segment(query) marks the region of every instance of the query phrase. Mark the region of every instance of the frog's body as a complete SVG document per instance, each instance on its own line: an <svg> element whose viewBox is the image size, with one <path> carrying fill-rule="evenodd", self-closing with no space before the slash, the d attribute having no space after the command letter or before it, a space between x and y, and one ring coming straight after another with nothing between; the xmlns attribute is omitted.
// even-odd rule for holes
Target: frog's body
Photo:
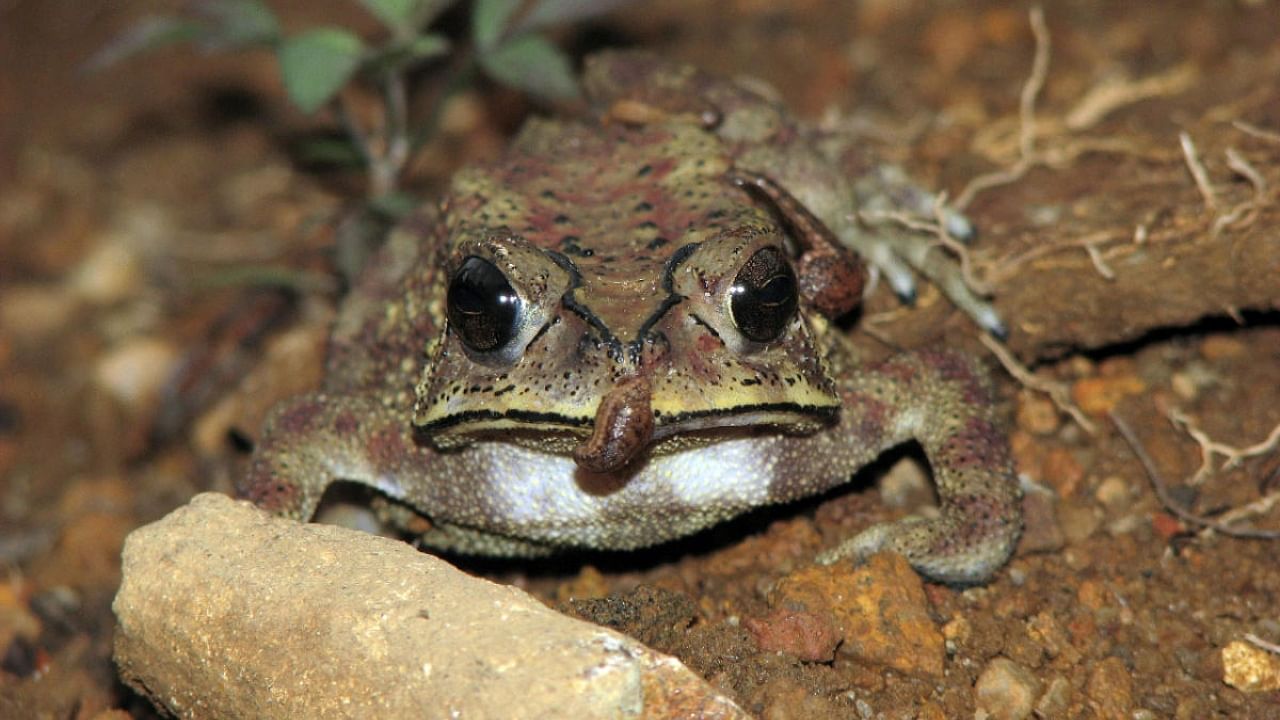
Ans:
<svg viewBox="0 0 1280 720"><path fill-rule="evenodd" d="M393 236L345 303L334 331L324 388L276 409L241 493L282 514L309 518L328 484L337 479L364 482L403 504L393 517L419 531L428 546L495 555L539 554L567 547L628 549L680 537L755 507L804 497L838 485L894 444L917 439L933 466L942 508L939 517L878 526L855 537L834 555L862 555L879 548L897 549L930 578L963 582L984 580L1008 558L1020 528L1018 493L1005 440L995 423L988 391L976 365L947 351L905 354L873 367L857 368L825 316L848 310L857 295L857 274L842 241L874 256L884 248L860 234L852 218L860 202L931 213L931 196L878 169L849 177L849 154L800 129L772 104L743 88L640 55L599 56L588 71L588 89L614 112L607 123L530 122L500 161L460 172L442 206L420 212ZM967 232L964 218L952 214L947 224Z"/></svg>

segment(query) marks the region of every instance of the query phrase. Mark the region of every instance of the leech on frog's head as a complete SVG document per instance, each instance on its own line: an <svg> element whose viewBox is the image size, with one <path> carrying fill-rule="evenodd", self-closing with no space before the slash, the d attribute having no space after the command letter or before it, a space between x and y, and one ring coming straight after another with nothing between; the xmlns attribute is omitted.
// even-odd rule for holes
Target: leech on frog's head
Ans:
<svg viewBox="0 0 1280 720"><path fill-rule="evenodd" d="M623 379L602 399L596 412L593 431L590 437L573 450L573 457L579 466L591 472L602 473L616 472L635 460L649 445L653 437L654 419L651 404L651 385L646 375L633 375Z"/></svg>

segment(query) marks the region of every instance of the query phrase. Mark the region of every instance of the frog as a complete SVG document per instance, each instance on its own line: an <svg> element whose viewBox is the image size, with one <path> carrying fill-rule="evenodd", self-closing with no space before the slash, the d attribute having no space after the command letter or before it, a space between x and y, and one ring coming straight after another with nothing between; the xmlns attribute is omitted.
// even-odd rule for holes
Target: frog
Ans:
<svg viewBox="0 0 1280 720"><path fill-rule="evenodd" d="M333 482L357 483L374 491L382 519L434 551L528 559L571 550L626 551L676 540L757 508L800 500L839 487L894 446L916 442L933 470L938 511L871 526L817 555L816 562L858 561L878 551L897 552L928 580L964 585L988 581L1009 559L1021 531L1020 492L990 379L981 361L949 348L926 347L863 363L851 349L842 320L858 307L868 279L864 261L905 263L938 282L982 325L995 332L989 305L959 285L957 269L917 251L930 241L859 226L858 211L871 207L939 219L957 236L972 236L972 224L959 211L940 212L937 196L869 159L866 149L800 121L755 83L721 77L640 51L610 51L587 58L582 79L591 110L576 117L529 119L499 158L459 170L441 200L422 204L394 231L344 299L331 331L322 387L279 404L267 418L236 494L277 515L308 521Z"/></svg>

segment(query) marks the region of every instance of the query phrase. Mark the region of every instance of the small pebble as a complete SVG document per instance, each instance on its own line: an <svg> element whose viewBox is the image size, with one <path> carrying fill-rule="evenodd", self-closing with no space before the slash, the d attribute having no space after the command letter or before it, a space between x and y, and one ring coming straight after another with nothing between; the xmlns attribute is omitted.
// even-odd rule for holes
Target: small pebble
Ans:
<svg viewBox="0 0 1280 720"><path fill-rule="evenodd" d="M136 293L142 288L143 278L136 253L129 247L126 240L120 237L108 236L100 241L97 246L77 267L71 276L70 285L76 296L92 304L109 305L123 300Z"/></svg>
<svg viewBox="0 0 1280 720"><path fill-rule="evenodd" d="M1102 481L1095 492L1095 497L1110 513L1117 514L1124 512L1130 505L1133 496L1128 482L1118 476L1109 476Z"/></svg>
<svg viewBox="0 0 1280 720"><path fill-rule="evenodd" d="M1280 690L1280 657L1249 643L1242 641L1234 641L1222 648L1223 682L1243 692L1255 693Z"/></svg>
<svg viewBox="0 0 1280 720"><path fill-rule="evenodd" d="M1057 516L1059 525L1068 544L1076 544L1090 538L1100 525L1101 521L1094 507L1072 503L1059 503Z"/></svg>
<svg viewBox="0 0 1280 720"><path fill-rule="evenodd" d="M1035 712L1038 718L1052 718L1065 717L1071 700L1072 690L1070 683L1063 677L1057 676L1050 682L1049 686L1043 693L1035 706Z"/></svg>
<svg viewBox="0 0 1280 720"><path fill-rule="evenodd" d="M1040 683L1029 670L1006 658L999 657L992 660L982 672L975 685L976 706L979 712L983 712L993 720L1022 720L1030 717L1040 688Z"/></svg>
<svg viewBox="0 0 1280 720"><path fill-rule="evenodd" d="M94 374L96 384L131 410L145 408L156 399L173 371L178 358L178 351L164 339L140 337L125 342L98 360Z"/></svg>
<svg viewBox="0 0 1280 720"><path fill-rule="evenodd" d="M1016 421L1018 427L1036 435L1045 436L1050 435L1056 431L1060 425L1060 420L1058 410L1050 399L1041 394L1024 390L1019 394L1016 415Z"/></svg>
<svg viewBox="0 0 1280 720"><path fill-rule="evenodd" d="M1102 720L1130 720L1133 709L1133 681L1131 673L1122 660L1116 657L1108 657L1095 665L1086 682L1086 693L1096 717Z"/></svg>

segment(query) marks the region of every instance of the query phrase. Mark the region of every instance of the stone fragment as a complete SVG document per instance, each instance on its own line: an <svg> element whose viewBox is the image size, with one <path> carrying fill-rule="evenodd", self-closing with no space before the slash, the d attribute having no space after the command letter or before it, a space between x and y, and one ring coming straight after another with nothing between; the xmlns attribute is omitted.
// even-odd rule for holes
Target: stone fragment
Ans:
<svg viewBox="0 0 1280 720"><path fill-rule="evenodd" d="M784 578L770 596L770 606L813 613L831 612L843 641L837 651L841 655L862 662L886 666L908 675L920 677L942 676L945 649L943 636L929 615L928 603L921 580L902 557L891 553L878 553L856 568L848 563L803 568Z"/></svg>
<svg viewBox="0 0 1280 720"><path fill-rule="evenodd" d="M1234 641L1222 648L1223 682L1243 692L1268 692L1280 690L1280 658L1247 642Z"/></svg>
<svg viewBox="0 0 1280 720"><path fill-rule="evenodd" d="M1133 692L1133 680L1130 671L1121 659L1116 657L1109 657L1095 665L1088 677L1085 690L1091 707L1099 720L1129 720L1134 707Z"/></svg>
<svg viewBox="0 0 1280 720"><path fill-rule="evenodd" d="M740 709L675 660L615 632L555 613L521 590L467 576L441 560L400 542L340 528L275 519L247 503L205 493L165 518L131 533L124 549L123 582L112 606L118 620L114 655L124 681L175 717L270 718L571 717L746 718Z"/></svg>
<svg viewBox="0 0 1280 720"><path fill-rule="evenodd" d="M975 686L975 703L978 710L993 720L1023 720L1030 717L1040 688L1040 683L1029 670L1006 658L996 657L989 663L979 676Z"/></svg>
<svg viewBox="0 0 1280 720"><path fill-rule="evenodd" d="M834 619L830 612L815 613L778 607L763 618L746 618L743 624L761 650L767 652L784 652L806 662L828 662L833 659L836 647L840 640L840 636L834 624Z"/></svg>

